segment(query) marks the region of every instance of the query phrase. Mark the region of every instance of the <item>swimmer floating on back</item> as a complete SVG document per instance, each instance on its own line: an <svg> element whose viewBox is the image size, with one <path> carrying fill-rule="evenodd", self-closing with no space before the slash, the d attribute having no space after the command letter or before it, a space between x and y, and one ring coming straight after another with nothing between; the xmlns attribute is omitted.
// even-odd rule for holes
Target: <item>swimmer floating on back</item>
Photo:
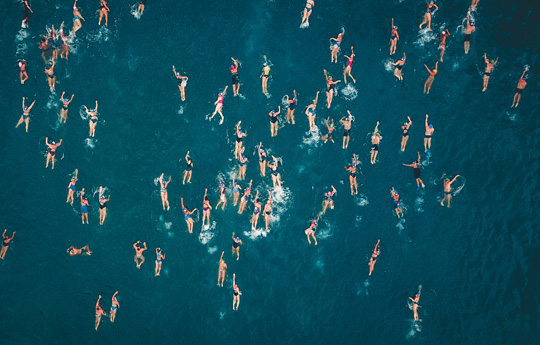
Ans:
<svg viewBox="0 0 540 345"><path fill-rule="evenodd" d="M338 34L337 38L330 38L330 42L332 45L331 52L331 62L333 62L337 63L337 55L340 50L340 47L343 36L345 32L344 28L342 28L342 32ZM332 43L334 40L333 45Z"/></svg>
<svg viewBox="0 0 540 345"><path fill-rule="evenodd" d="M98 101L96 100L95 104L95 108L91 109L88 109L85 104L84 107L86 112L89 117L89 134L90 138L95 136L95 131L96 125L98 121L97 113L98 107Z"/></svg>
<svg viewBox="0 0 540 345"><path fill-rule="evenodd" d="M232 62L235 64L230 66L230 71L232 75L232 80L233 96L238 96L239 92L240 85L239 80L238 69L239 65L238 61L231 57Z"/></svg>
<svg viewBox="0 0 540 345"><path fill-rule="evenodd" d="M219 263L218 276L218 284L216 285L223 287L227 266L227 265L223 259L224 252L222 252Z"/></svg>
<svg viewBox="0 0 540 345"><path fill-rule="evenodd" d="M74 94L72 95L70 99L64 98L65 92L62 92L61 99L62 103L62 107L60 113L60 123L64 122L65 124L67 120L68 111L68 107L69 105L72 101L74 97Z"/></svg>
<svg viewBox="0 0 540 345"><path fill-rule="evenodd" d="M444 207L444 202L447 201L447 207L450 208L450 202L452 198L451 190L451 186L460 175L456 175L451 181L448 177L444 179L443 188L444 196L440 204Z"/></svg>
<svg viewBox="0 0 540 345"><path fill-rule="evenodd" d="M377 258L380 253L380 249L378 247L380 242L380 238L377 243L378 244L376 244L368 265L369 265L369 276L371 276L373 270L377 260Z"/></svg>
<svg viewBox="0 0 540 345"><path fill-rule="evenodd" d="M105 26L108 26L108 12L110 12L110 10L107 5L107 2L104 0L100 0L99 18L98 25L101 25L102 18L104 17L105 19Z"/></svg>
<svg viewBox="0 0 540 345"><path fill-rule="evenodd" d="M224 119L224 117L222 113L223 105L223 101L226 94L226 91L228 86L226 86L222 92L219 92L217 100L214 102L215 108L215 110L210 118L210 120L217 114L215 113L219 113L221 119L219 123L220 125L223 123Z"/></svg>
<svg viewBox="0 0 540 345"><path fill-rule="evenodd" d="M333 99L335 84L336 84L342 81L341 80L335 81L332 80L332 76L328 75L326 70L324 68L324 73L326 80L326 84L327 108L329 109L331 105Z"/></svg>
<svg viewBox="0 0 540 345"><path fill-rule="evenodd" d="M266 57L265 55L264 58L265 62L263 63L263 67L261 71L261 75L260 76L262 80L262 93L266 95L268 94L267 90L267 86L268 80L270 76L270 67Z"/></svg>
<svg viewBox="0 0 540 345"><path fill-rule="evenodd" d="M313 0L307 0L306 3L303 13L302 21L300 26L303 27L308 27L309 25L309 18L312 12L312 10L315 4Z"/></svg>
<svg viewBox="0 0 540 345"><path fill-rule="evenodd" d="M304 231L307 237L308 243L311 244L310 236L312 237L315 242L315 245L318 245L317 240L315 236L315 232L317 228L319 220L319 216L317 219L313 220L308 228Z"/></svg>
<svg viewBox="0 0 540 345"><path fill-rule="evenodd" d="M463 31L464 33L464 48L465 54L468 54L470 47L470 39L473 32L475 32L476 27L475 26L475 21L471 18L470 14L470 10L467 14L467 21L466 26Z"/></svg>
<svg viewBox="0 0 540 345"><path fill-rule="evenodd" d="M165 258L165 256L162 252L161 248L157 247L159 248L156 248L156 252L155 271L155 276L160 276L160 274L162 266L162 262Z"/></svg>
<svg viewBox="0 0 540 345"><path fill-rule="evenodd" d="M36 101L34 100L29 106L25 106L25 97L23 97L22 100L22 107L23 113L20 118L17 124L16 123L16 128L24 122L25 123L26 131L28 134L29 119L30 115L30 111L34 105Z"/></svg>
<svg viewBox="0 0 540 345"><path fill-rule="evenodd" d="M147 247L146 242L143 243L144 247L140 246L140 241L137 241L137 242L133 244L133 247L136 252L136 254L134 258L135 263L136 261L136 266L139 270L140 268L140 267L145 261L145 257L143 256L143 252L147 250ZM140 259L140 263L139 261Z"/></svg>
<svg viewBox="0 0 540 345"><path fill-rule="evenodd" d="M308 118L309 126L310 127L310 131L316 131L317 127L315 123L316 113L316 108L318 99L319 91L317 91L315 100L306 109L305 113Z"/></svg>
<svg viewBox="0 0 540 345"><path fill-rule="evenodd" d="M401 127L402 131L403 131L402 135L401 146L401 151L404 152L409 138L409 129L412 124L412 121L409 116L407 116L408 120L408 122L405 122Z"/></svg>
<svg viewBox="0 0 540 345"><path fill-rule="evenodd" d="M78 249L73 246L71 246L67 249L67 253L71 256L82 255L86 255L88 256L92 254L92 251L90 251L89 245L87 245L83 247L79 249Z"/></svg>
<svg viewBox="0 0 540 345"><path fill-rule="evenodd" d="M355 195L358 194L357 181L356 177L357 167L358 163L356 154L353 154L353 162L349 167L345 167L345 170L349 172L349 179L350 183L351 195Z"/></svg>
<svg viewBox="0 0 540 345"><path fill-rule="evenodd" d="M424 142L425 152L426 152L430 151L432 135L433 135L434 129L433 124L428 124L428 119L429 115L427 114L426 113L425 122L425 129Z"/></svg>
<svg viewBox="0 0 540 345"><path fill-rule="evenodd" d="M29 77L26 70L27 63L26 60L22 59L24 60L19 61L20 74L20 78L21 84L24 84L26 80L28 80Z"/></svg>
<svg viewBox="0 0 540 345"><path fill-rule="evenodd" d="M86 196L85 195L85 188L82 188L80 196L81 210L81 216L82 224L85 224L85 220L86 220L86 224L89 224L88 219L88 209L89 203Z"/></svg>

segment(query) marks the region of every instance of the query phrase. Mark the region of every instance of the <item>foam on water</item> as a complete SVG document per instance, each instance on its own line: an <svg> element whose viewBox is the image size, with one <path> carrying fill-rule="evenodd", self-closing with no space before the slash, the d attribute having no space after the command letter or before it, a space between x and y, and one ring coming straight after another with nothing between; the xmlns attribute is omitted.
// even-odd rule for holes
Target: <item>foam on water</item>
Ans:
<svg viewBox="0 0 540 345"><path fill-rule="evenodd" d="M263 228L262 227L257 229L251 228L251 230L249 231L245 231L243 232L244 236L248 237L252 240L254 241L259 239L260 238L265 237L268 235L269 231L267 231Z"/></svg>
<svg viewBox="0 0 540 345"><path fill-rule="evenodd" d="M360 193L355 196L354 197L354 202L359 206L365 206L369 204L369 203L368 199L366 195L362 193Z"/></svg>
<svg viewBox="0 0 540 345"><path fill-rule="evenodd" d="M138 10L138 3L136 3L130 6L130 12L133 17L138 20L140 19L142 15Z"/></svg>
<svg viewBox="0 0 540 345"><path fill-rule="evenodd" d="M430 42L436 39L437 35L432 31L430 31L426 28L419 30L419 35L415 42L414 40L414 45L417 46L423 47L425 44Z"/></svg>
<svg viewBox="0 0 540 345"><path fill-rule="evenodd" d="M353 84L350 83L341 89L341 91L342 95L345 100L350 101L351 101L357 98L358 94L358 91Z"/></svg>
<svg viewBox="0 0 540 345"><path fill-rule="evenodd" d="M216 229L216 222L212 220L212 224L210 226L206 225L203 227L201 227L201 231L198 237L199 242L204 245L208 243L212 240L215 235L213 231L214 230Z"/></svg>
<svg viewBox="0 0 540 345"><path fill-rule="evenodd" d="M216 251L217 253L218 247L216 246L212 246L214 247L208 247L208 253L211 255L215 253Z"/></svg>
<svg viewBox="0 0 540 345"><path fill-rule="evenodd" d="M85 147L88 148L93 149L98 141L97 139L91 138L87 138L83 141L85 142Z"/></svg>
<svg viewBox="0 0 540 345"><path fill-rule="evenodd" d="M320 131L318 127L316 127L315 130L311 130L305 133L302 140L303 144L310 146L317 147L321 143L320 138Z"/></svg>

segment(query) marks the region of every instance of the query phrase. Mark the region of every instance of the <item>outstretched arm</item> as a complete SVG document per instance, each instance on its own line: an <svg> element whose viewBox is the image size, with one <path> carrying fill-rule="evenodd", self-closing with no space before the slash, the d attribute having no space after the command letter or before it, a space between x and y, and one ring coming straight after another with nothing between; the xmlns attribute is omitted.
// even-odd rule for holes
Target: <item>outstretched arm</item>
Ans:
<svg viewBox="0 0 540 345"><path fill-rule="evenodd" d="M99 306L99 302L102 296L100 294L96 303L96 310Z"/></svg>
<svg viewBox="0 0 540 345"><path fill-rule="evenodd" d="M425 126L426 130L429 128L428 123L428 119L429 115L427 114L426 113L425 122Z"/></svg>
<svg viewBox="0 0 540 345"><path fill-rule="evenodd" d="M425 67L430 74L431 72L431 71L425 63L424 65Z"/></svg>
<svg viewBox="0 0 540 345"><path fill-rule="evenodd" d="M394 18L392 18L391 30L392 29L394 28Z"/></svg>
<svg viewBox="0 0 540 345"><path fill-rule="evenodd" d="M97 114L98 108L98 102L96 99L95 106L95 111Z"/></svg>
<svg viewBox="0 0 540 345"><path fill-rule="evenodd" d="M317 91L316 96L314 103L316 104L318 101L319 91Z"/></svg>
<svg viewBox="0 0 540 345"><path fill-rule="evenodd" d="M221 262L224 254L224 252L223 250L220 258L220 262Z"/></svg>
<svg viewBox="0 0 540 345"><path fill-rule="evenodd" d="M235 283L235 275L233 272L233 289L236 284Z"/></svg>
<svg viewBox="0 0 540 345"><path fill-rule="evenodd" d="M421 157L419 151L418 153L418 162L422 161L421 160Z"/></svg>
<svg viewBox="0 0 540 345"><path fill-rule="evenodd" d="M374 133L378 132L378 128L379 122L378 120L377 123L374 129Z"/></svg>
<svg viewBox="0 0 540 345"><path fill-rule="evenodd" d="M455 182L455 181L457 178L457 177L461 176L459 174L455 176L449 183L450 185Z"/></svg>
<svg viewBox="0 0 540 345"><path fill-rule="evenodd" d="M380 242L380 238L375 246L374 251L375 254L377 251L377 249Z"/></svg>
<svg viewBox="0 0 540 345"><path fill-rule="evenodd" d="M528 66L527 69L526 67L522 74L520 78L521 79L523 79L525 75L528 70Z"/></svg>

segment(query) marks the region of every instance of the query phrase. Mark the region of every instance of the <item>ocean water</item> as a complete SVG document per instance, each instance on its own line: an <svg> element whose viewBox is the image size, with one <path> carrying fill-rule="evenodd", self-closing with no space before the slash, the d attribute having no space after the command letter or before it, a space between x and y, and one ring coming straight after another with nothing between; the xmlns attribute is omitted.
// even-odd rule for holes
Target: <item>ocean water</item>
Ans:
<svg viewBox="0 0 540 345"><path fill-rule="evenodd" d="M408 0L387 2L317 1L307 29L299 28L303 1L198 2L148 1L144 15L137 19L132 13L135 3L110 1L109 28L97 27L99 1L77 4L86 20L73 43L69 60L58 60L56 94L49 93L38 43L48 27L65 22L71 29L72 1L33 1L29 29L20 29L22 15L20 1L6 0L0 4L1 23L0 48L3 91L0 95L1 188L1 227L17 232L4 261L0 262L0 290L3 296L0 338L2 344L128 343L337 344L534 344L539 337L539 272L538 219L534 207L540 202L539 157L538 6L529 2L479 2L470 53L464 56L461 29L470 2L439 2L430 33L417 31L426 5ZM210 229L201 229L201 212L195 212L194 234L188 234L180 205L181 196L188 207L201 209L205 187L213 207L217 203L219 179L229 184L237 166L233 158L235 125L240 119L246 132L247 180L239 183L245 188L250 178L265 202L273 181L259 176L256 151L259 141L279 159L284 190L273 192L274 216L270 231L263 231L264 219L260 217L258 230L250 230L252 202L240 216L233 207L231 193L225 210L212 210ZM352 72L357 84L339 85L331 109L326 108L323 68L339 80L351 45L355 47L356 57ZM285 124L283 110L278 137L271 138L267 113L295 90L298 94L295 126ZM323 120L330 116L337 123L348 109L355 116L348 150L341 150L342 128L335 130L335 144L317 141L326 132ZM73 206L65 203L70 174L79 169L78 190L85 187L90 200L90 225L81 225L78 197ZM336 187L335 209L325 212L317 232L318 246L308 245L303 231L320 211L323 195L332 185ZM427 75L423 63L432 68L439 57L437 34L444 27L450 30L445 57L429 95L421 93ZM94 329L94 306L99 294L108 313L113 292L118 291L120 306L114 324L104 317L97 333ZM355 152L361 162L358 178L359 196L351 197L345 167ZM21 114L21 97L36 99L28 135L23 128L13 129ZM442 177L459 174L451 209L441 207ZM317 123L321 133L311 134L303 110L320 90ZM62 141L55 170L45 170L45 138ZM228 84L223 124L207 120L217 95ZM173 178L168 188L171 211L163 212L155 180L162 173ZM422 152L424 192L417 192L412 170L401 165L415 160L417 151ZM500 58L486 92L482 93L483 53ZM516 84L525 65L531 66L527 85L518 109L510 108ZM99 119L95 138L90 139L82 105L90 107L99 100ZM106 185L111 196L105 225L99 227L97 189ZM231 55L240 61L241 97L232 97L229 68ZM377 164L369 164L370 135L377 121L383 137ZM423 153L423 123L426 112L435 128L430 157ZM346 29L338 64L330 64L329 38L334 36ZM61 91L75 95L66 124L58 124ZM259 75L265 54L272 64L268 97L262 94ZM414 323L407 299L422 285L420 323ZM385 65L405 53L404 81L399 83ZM132 245L136 240L147 241L146 263L136 270ZM387 56L391 17L399 27L400 39L395 56ZM189 76L185 102L181 102L171 65ZM395 217L389 191L393 185L400 193L405 209L404 220ZM413 121L406 151L400 152L400 126L409 114ZM192 184L182 185L185 151L189 150L194 163ZM216 287L219 256L223 250L228 267L224 288ZM382 252L370 278L366 266L377 239L381 239ZM162 247L166 257L160 277L154 277L155 247ZM231 255L231 232L238 233L244 242L237 262ZM232 311L232 273L243 294L238 311ZM17 61L26 58L30 78L24 86L19 84ZM64 252L71 244L79 248L88 244L93 255L68 257Z"/></svg>

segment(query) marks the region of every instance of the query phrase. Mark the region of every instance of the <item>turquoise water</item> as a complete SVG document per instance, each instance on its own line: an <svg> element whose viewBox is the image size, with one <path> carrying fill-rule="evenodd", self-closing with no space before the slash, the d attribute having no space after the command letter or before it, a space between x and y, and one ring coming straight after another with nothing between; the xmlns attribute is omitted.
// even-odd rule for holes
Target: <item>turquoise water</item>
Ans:
<svg viewBox="0 0 540 345"><path fill-rule="evenodd" d="M133 4L110 3L109 29L97 27L99 1L77 4L85 19L68 60L59 60L55 69L57 77L56 94L50 96L37 43L48 26L65 21L71 29L71 2L31 2L30 29L20 30L20 3L11 0L1 3L3 32L1 36L2 78L0 142L2 146L1 226L18 232L1 266L0 290L3 294L4 315L0 321L2 344L78 343L273 343L400 344L411 342L450 344L530 344L539 335L538 220L533 211L539 200L537 47L540 40L537 28L538 8L519 3L480 1L470 54L465 57L460 30L469 2L440 3L432 25L435 33L450 28L445 57L429 96L421 93L427 75L423 63L432 68L439 55L437 37L417 31L425 5L420 2L316 2L308 29L298 29L303 2L266 1L205 3L201 2L149 1L144 15L138 20L131 13ZM284 163L279 169L285 188L273 194L275 218L268 233L250 230L251 202L242 216L232 206L232 194L225 211L212 210L210 230L201 231L200 213L195 214L194 234L188 234L180 206L180 197L190 209L201 207L205 187L213 207L218 201L218 179L229 181L238 167L233 159L235 125L240 119L246 132L247 178L265 199L273 181L259 176L256 151L259 141ZM335 144L319 142L309 131L303 110L320 90L317 124L324 135L324 118L340 119L349 109L355 117L348 150L341 150L342 128L335 130ZM326 109L323 68L339 80L351 45L355 46L356 58L352 72L358 83L344 87L342 82L330 110ZM435 128L430 158L422 153L424 192L417 192L411 168L402 167L423 150L423 119L427 112ZM278 136L271 139L267 114L295 89L298 95L295 126L285 125L283 111ZM74 169L79 168L78 189L90 190L90 225L81 225L78 197L72 207L65 203L66 189ZM401 30L395 59L407 52L402 84L387 70L389 29L392 16ZM335 209L326 211L317 230L318 247L308 245L303 231L320 211L323 193L336 186ZM94 304L101 293L101 305L108 313L112 294L118 290L121 307L113 324L104 318L97 333L94 329ZM345 169L355 152L360 158L359 196L351 198ZM28 134L14 127L20 116L21 96L36 100ZM459 174L451 209L440 207L443 176ZM218 92L228 84L223 125L207 121ZM55 170L45 170L45 137L62 141ZM515 86L525 65L531 65L530 77L518 109L510 108ZM105 226L99 226L96 189L105 185L111 197ZM83 118L83 105L90 107L99 100L99 121L94 140L88 140L88 121ZM171 211L163 212L156 180L162 172L173 177L168 189ZM377 165L369 164L370 137L377 120L383 137ZM481 93L484 53L500 59L485 93ZM232 97L229 68L231 55L240 61L241 97ZM264 54L273 63L268 98L261 93L259 76ZM330 64L329 37L336 37L343 26L346 31L338 64ZM406 300L422 285L421 322L415 325ZM66 124L58 124L60 92L75 93ZM389 191L393 185L399 191L406 210L404 220L395 217ZM146 263L136 270L132 245L136 240L147 241ZM190 77L186 91L187 101L182 104L171 67ZM400 153L400 126L409 114L413 120L406 152ZM195 165L191 185L182 185L185 151L189 150ZM219 256L223 250L229 268L223 289L216 286ZM372 276L368 278L368 260L379 237L383 248ZM239 262L231 258L231 232L235 231L243 239ZM154 277L155 247L162 247L166 256L161 277ZM238 312L232 310L232 273L243 293ZM17 60L27 59L30 79L22 86L18 81ZM90 245L92 256L67 257L66 247Z"/></svg>

